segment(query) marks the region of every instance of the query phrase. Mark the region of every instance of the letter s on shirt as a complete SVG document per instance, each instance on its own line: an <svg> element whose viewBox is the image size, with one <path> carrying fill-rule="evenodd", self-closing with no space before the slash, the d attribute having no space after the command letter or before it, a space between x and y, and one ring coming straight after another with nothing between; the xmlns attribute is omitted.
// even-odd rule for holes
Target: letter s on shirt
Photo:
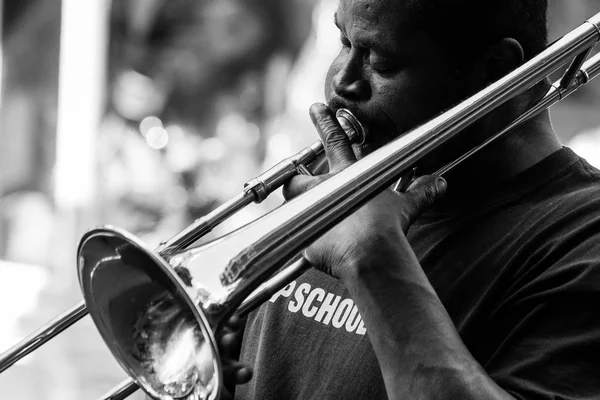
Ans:
<svg viewBox="0 0 600 400"><path fill-rule="evenodd" d="M291 300L288 305L288 311L295 313L300 310L305 300L305 294L309 292L311 288L310 284L306 283L302 283L302 284L298 286L294 294L294 300Z"/></svg>

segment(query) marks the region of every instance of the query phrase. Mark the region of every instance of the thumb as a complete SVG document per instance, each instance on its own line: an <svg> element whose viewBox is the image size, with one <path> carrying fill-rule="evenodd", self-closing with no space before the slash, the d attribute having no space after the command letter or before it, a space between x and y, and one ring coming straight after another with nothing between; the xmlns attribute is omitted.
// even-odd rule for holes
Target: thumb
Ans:
<svg viewBox="0 0 600 400"><path fill-rule="evenodd" d="M344 169L348 166L356 161L356 157L354 154L350 140L348 136L331 110L325 105L321 103L315 103L310 108L309 113L314 126L315 126L324 145L326 155L330 165L330 172L337 172Z"/></svg>
<svg viewBox="0 0 600 400"><path fill-rule="evenodd" d="M413 221L445 194L447 186L446 180L441 177L433 175L424 175L415 180L408 188L405 194L408 207L406 214L408 224L406 228L411 225Z"/></svg>

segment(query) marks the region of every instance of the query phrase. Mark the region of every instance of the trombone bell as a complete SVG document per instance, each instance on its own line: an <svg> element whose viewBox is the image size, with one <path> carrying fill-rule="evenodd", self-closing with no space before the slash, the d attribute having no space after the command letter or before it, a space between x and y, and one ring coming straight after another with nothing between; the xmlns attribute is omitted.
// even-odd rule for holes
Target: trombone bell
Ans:
<svg viewBox="0 0 600 400"><path fill-rule="evenodd" d="M197 296L190 293L190 287L161 256L132 235L115 228L99 228L87 233L81 240L78 253L78 272L86 303L102 336L117 360L129 375L152 396L160 400L188 399L217 399L221 388L222 372L215 339L207 319L194 300Z"/></svg>

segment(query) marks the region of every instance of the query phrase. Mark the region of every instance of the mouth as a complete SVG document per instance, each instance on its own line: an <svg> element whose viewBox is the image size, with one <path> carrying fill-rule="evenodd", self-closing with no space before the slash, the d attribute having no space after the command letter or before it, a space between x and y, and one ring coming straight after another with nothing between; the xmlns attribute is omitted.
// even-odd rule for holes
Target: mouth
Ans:
<svg viewBox="0 0 600 400"><path fill-rule="evenodd" d="M329 105L330 109L335 112L338 120L346 132L350 130L363 133L356 139L350 137L355 155L359 159L364 157L399 136L394 128L394 124L386 118L381 119L369 117L361 110L332 99Z"/></svg>
<svg viewBox="0 0 600 400"><path fill-rule="evenodd" d="M336 115L336 117L342 116L343 117L349 115L348 120L361 128L363 137L361 142L365 142L367 138L367 133L369 130L368 125L372 124L371 123L371 119L360 109L344 102L340 101L333 97L328 104L328 106Z"/></svg>

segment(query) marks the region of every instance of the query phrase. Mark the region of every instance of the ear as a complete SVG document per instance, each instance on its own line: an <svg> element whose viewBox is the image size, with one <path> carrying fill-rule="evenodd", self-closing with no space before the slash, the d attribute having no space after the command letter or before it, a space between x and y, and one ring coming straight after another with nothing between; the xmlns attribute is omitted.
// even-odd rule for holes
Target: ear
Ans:
<svg viewBox="0 0 600 400"><path fill-rule="evenodd" d="M523 49L519 42L512 38L503 38L481 52L473 59L466 75L467 90L471 92L475 92L485 87L501 78L522 64L524 60L524 54Z"/></svg>
<svg viewBox="0 0 600 400"><path fill-rule="evenodd" d="M524 52L520 43L516 40L512 38L503 38L488 49L483 58L486 84L489 84L499 79L521 65L524 61Z"/></svg>

